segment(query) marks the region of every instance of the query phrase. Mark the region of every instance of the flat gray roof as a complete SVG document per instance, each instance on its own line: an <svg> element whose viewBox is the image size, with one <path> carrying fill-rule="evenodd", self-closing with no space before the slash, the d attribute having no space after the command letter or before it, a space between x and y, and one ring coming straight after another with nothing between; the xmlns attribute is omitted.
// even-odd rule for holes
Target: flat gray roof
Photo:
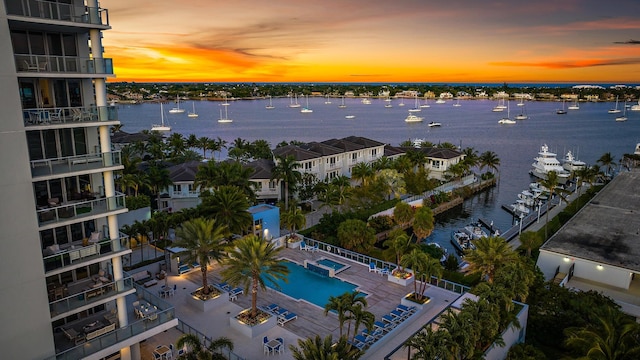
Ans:
<svg viewBox="0 0 640 360"><path fill-rule="evenodd" d="M640 271L640 191L640 171L634 170L630 172L623 172L618 175L595 196L590 202L543 245L541 249L635 271Z"/></svg>

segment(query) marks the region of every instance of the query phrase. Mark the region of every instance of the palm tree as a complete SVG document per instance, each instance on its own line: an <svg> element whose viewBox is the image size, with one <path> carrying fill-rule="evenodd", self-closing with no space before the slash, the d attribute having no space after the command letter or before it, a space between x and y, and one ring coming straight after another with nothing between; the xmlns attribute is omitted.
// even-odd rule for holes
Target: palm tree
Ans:
<svg viewBox="0 0 640 360"><path fill-rule="evenodd" d="M354 329L352 338L353 340L358 333L360 324L364 325L367 330L371 331L374 325L375 319L375 315L370 312L365 310L363 304L355 304L351 310L351 318L354 323Z"/></svg>
<svg viewBox="0 0 640 360"><path fill-rule="evenodd" d="M207 283L207 272L209 264L213 260L220 262L223 257L225 246L224 241L225 226L212 219L197 218L184 223L176 231L176 236L178 240L174 242L176 246L184 248L185 250L176 254L175 257L181 257L185 263L189 264L197 262L200 266L202 277L202 295L209 295L210 289Z"/></svg>
<svg viewBox="0 0 640 360"><path fill-rule="evenodd" d="M413 244L410 241L410 237L400 228L394 228L389 234L389 239L384 242L383 245L389 248L390 251L394 252L396 265L398 266L399 270L403 270L401 264L401 259L405 252L411 250Z"/></svg>
<svg viewBox="0 0 640 360"><path fill-rule="evenodd" d="M294 234L297 229L302 229L306 224L306 217L302 211L299 207L292 207L288 211L284 212L281 217L281 222L284 227L288 229L290 234Z"/></svg>
<svg viewBox="0 0 640 360"><path fill-rule="evenodd" d="M453 359L470 359L473 355L477 338L478 338L476 325L469 321L468 322L468 317L461 313L455 314L450 307L441 317L442 321L440 327L449 334L450 339L447 343L448 352L453 355Z"/></svg>
<svg viewBox="0 0 640 360"><path fill-rule="evenodd" d="M171 180L169 171L166 167L156 164L155 164L148 168L147 173L149 180L152 185L153 190L156 195L156 205L159 210L160 207L160 192L165 189L174 184L172 180Z"/></svg>
<svg viewBox="0 0 640 360"><path fill-rule="evenodd" d="M220 187L213 193L203 198L202 210L204 214L208 214L222 224L226 224L229 232L234 234L238 234L242 233L251 226L253 222L253 218L248 211L249 205L247 198L243 192L236 186L225 185Z"/></svg>
<svg viewBox="0 0 640 360"><path fill-rule="evenodd" d="M141 189L152 189L152 185L148 176L147 173L141 172L131 174L127 174L132 176L131 178L134 182L135 183L130 186L133 188L135 197L136 196L138 196L140 188Z"/></svg>
<svg viewBox="0 0 640 360"><path fill-rule="evenodd" d="M547 207L545 225L545 242L548 238L548 226L550 207L551 201L555 192L556 192L559 178L556 171L549 171L544 179L541 179L539 182L540 184L549 190L549 199L547 203Z"/></svg>
<svg viewBox="0 0 640 360"><path fill-rule="evenodd" d="M396 223L403 229L414 220L415 210L407 202L402 201L397 203L393 210L393 216Z"/></svg>
<svg viewBox="0 0 640 360"><path fill-rule="evenodd" d="M531 257L532 249L536 248L540 245L541 241L540 237L537 232L527 231L520 234L519 238L522 248L526 249L527 257Z"/></svg>
<svg viewBox="0 0 640 360"><path fill-rule="evenodd" d="M367 223L361 220L355 219L348 219L340 224L337 230L337 236L341 246L349 250L359 251L362 252L368 250L374 245L376 238L373 229L367 225Z"/></svg>
<svg viewBox="0 0 640 360"><path fill-rule="evenodd" d="M413 231L416 236L416 243L417 243L431 235L435 225L435 223L432 210L427 206L424 205L416 211L413 224Z"/></svg>
<svg viewBox="0 0 640 360"><path fill-rule="evenodd" d="M171 158L176 158L184 154L186 148L185 144L185 140L182 134L178 133L173 133L167 138L167 142L169 149Z"/></svg>
<svg viewBox="0 0 640 360"><path fill-rule="evenodd" d="M470 264L470 272L475 273L481 273L483 277L486 277L488 282L492 283L496 272L498 268L506 263L515 259L517 255L511 248L503 238L499 237L490 236L488 237L483 237L475 241L476 249L466 252L465 257L466 261Z"/></svg>
<svg viewBox="0 0 640 360"><path fill-rule="evenodd" d="M426 327L424 330L419 332L410 338L403 346L414 349L411 356L411 360L451 359L452 355L448 346L451 342L451 337L448 331L439 330L433 331L432 327Z"/></svg>
<svg viewBox="0 0 640 360"><path fill-rule="evenodd" d="M203 150L203 158L206 158L206 150L210 149L210 139L206 137L199 137L197 141L197 147Z"/></svg>
<svg viewBox="0 0 640 360"><path fill-rule="evenodd" d="M294 156L290 155L291 156L284 157L280 156L276 158L276 164L272 170L271 180L277 179L278 180L282 180L284 184L284 192L285 210L288 210L289 193L289 189L295 189L296 185L302 180L302 174L297 170L302 166L296 160Z"/></svg>
<svg viewBox="0 0 640 360"><path fill-rule="evenodd" d="M361 358L364 352L348 343L346 336L341 336L338 341L334 344L331 335L326 336L323 340L318 334L315 338L299 339L298 346L290 345L289 347L295 360L357 360Z"/></svg>
<svg viewBox="0 0 640 360"><path fill-rule="evenodd" d="M485 151L480 155L479 160L480 167L481 171L484 167L487 167L492 170L493 174L493 170L497 171L497 169L500 164L500 160L497 155L497 154L492 151Z"/></svg>
<svg viewBox="0 0 640 360"><path fill-rule="evenodd" d="M632 359L636 359L640 357L640 344L638 340L640 335L640 325L630 317L613 308L608 308L605 314L596 316L597 322L594 324L588 324L584 327L580 328L573 327L565 330L566 339L565 344L587 359L617 360Z"/></svg>
<svg viewBox="0 0 640 360"><path fill-rule="evenodd" d="M136 179L135 180L136 175L134 174L127 174L123 173L122 175L117 178L115 182L120 188L120 190L128 195L130 195L130 190L137 186ZM137 190L135 193L136 197L137 195Z"/></svg>
<svg viewBox="0 0 640 360"><path fill-rule="evenodd" d="M351 173L351 179L359 181L362 186L366 186L371 178L375 175L373 168L367 163L363 162L359 162L352 168Z"/></svg>
<svg viewBox="0 0 640 360"><path fill-rule="evenodd" d="M349 318L348 312L349 310L349 305L347 301L348 300L341 296L330 296L324 308L324 315L327 316L330 311L334 311L337 315L339 324L339 336L342 337L343 333L344 324Z"/></svg>
<svg viewBox="0 0 640 360"><path fill-rule="evenodd" d="M349 335L351 326L351 320L356 320L356 315L353 311L364 311L363 309L368 306L367 299L358 292L354 291L352 292L346 292L340 296L347 306L347 317L348 321L347 336ZM369 316L360 314L358 315L367 318L367 320L363 319L359 319L361 323L363 320L368 321ZM375 320L375 315L371 324L370 328ZM359 306L358 310L354 309ZM354 332L354 336L356 335Z"/></svg>
<svg viewBox="0 0 640 360"><path fill-rule="evenodd" d="M412 251L402 257L401 262L402 265L413 270L415 278L414 281L414 294L415 298L418 302L422 301L427 286L430 282L430 278L433 276L440 278L443 269L438 260L431 257L421 250L416 248L415 247ZM417 285L419 281L421 285Z"/></svg>
<svg viewBox="0 0 640 360"><path fill-rule="evenodd" d="M250 289L252 298L251 307L251 317L254 318L258 315L257 300L258 289L266 290L266 283L268 282L277 287L276 280L282 280L287 281L288 269L283 263L279 256L280 248L276 248L275 244L264 240L254 235L249 235L239 240L235 241L235 248L229 251L228 255L222 263L226 266L221 272L222 279L235 286L242 285L244 289Z"/></svg>
<svg viewBox="0 0 640 360"><path fill-rule="evenodd" d="M186 333L179 337L176 343L176 348L181 348L185 347L190 350L182 357L179 359L192 360L222 360L226 359L219 350L226 347L229 351L233 351L234 347L232 340L226 337L221 337L212 340L209 346L205 348L198 335L194 334Z"/></svg>
<svg viewBox="0 0 640 360"><path fill-rule="evenodd" d="M602 165L602 166L607 168L607 175L611 175L611 170L612 164L615 164L614 157L610 152L608 152L604 154L596 161Z"/></svg>

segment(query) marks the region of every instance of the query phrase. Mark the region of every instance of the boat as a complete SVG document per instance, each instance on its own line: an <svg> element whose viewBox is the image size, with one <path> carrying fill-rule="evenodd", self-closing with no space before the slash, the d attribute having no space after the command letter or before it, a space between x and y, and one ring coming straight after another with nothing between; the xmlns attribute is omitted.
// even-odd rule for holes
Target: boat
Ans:
<svg viewBox="0 0 640 360"><path fill-rule="evenodd" d="M630 107L630 111L640 111L640 100L638 100L638 104L633 105Z"/></svg>
<svg viewBox="0 0 640 360"><path fill-rule="evenodd" d="M425 244L428 246L433 246L441 250L442 251L442 255L440 259L440 262L445 262L447 258L447 249L444 248L439 244L435 242L430 242Z"/></svg>
<svg viewBox="0 0 640 360"><path fill-rule="evenodd" d="M576 159L571 151L568 151L565 156L563 160L563 164L562 165L564 169L570 172L581 170L585 168L586 167L586 163L582 161Z"/></svg>
<svg viewBox="0 0 640 360"><path fill-rule="evenodd" d="M401 98L401 100L400 104L397 105L401 107L405 106L404 102L404 98Z"/></svg>
<svg viewBox="0 0 640 360"><path fill-rule="evenodd" d="M418 98L416 94L415 99L415 104L414 108L407 110L410 112L420 112L421 110L420 105L419 107Z"/></svg>
<svg viewBox="0 0 640 360"><path fill-rule="evenodd" d="M451 242L454 246L460 253L464 253L467 250L475 250L475 245L474 245L470 236L464 232L460 230L452 231L451 238Z"/></svg>
<svg viewBox="0 0 640 360"><path fill-rule="evenodd" d="M222 115L222 109L220 109L220 118L218 119L218 123L232 123L233 121L233 120L228 118L227 108L229 107L225 106L224 107L224 118Z"/></svg>
<svg viewBox="0 0 640 360"><path fill-rule="evenodd" d="M297 100L297 94L294 94L294 98L290 98L291 101L289 105L290 108L297 108L301 107ZM294 103L294 99L295 97L295 101Z"/></svg>
<svg viewBox="0 0 640 360"><path fill-rule="evenodd" d="M640 155L640 143L637 143L635 148L634 153L636 155Z"/></svg>
<svg viewBox="0 0 640 360"><path fill-rule="evenodd" d="M628 119L626 115L626 107L625 105L622 115L615 118L615 121L618 122L623 122L627 120ZM626 101L625 104L626 106Z"/></svg>
<svg viewBox="0 0 640 360"><path fill-rule="evenodd" d="M176 102L176 107L173 108L168 111L171 114L185 113L185 109L180 108L180 100L178 95Z"/></svg>
<svg viewBox="0 0 640 360"><path fill-rule="evenodd" d="M329 94L328 96L327 94L326 99L324 103L326 104L330 104L332 103L329 98Z"/></svg>
<svg viewBox="0 0 640 360"><path fill-rule="evenodd" d="M362 104L367 104L365 105L371 104L371 100L367 98L363 98L361 101Z"/></svg>
<svg viewBox="0 0 640 360"><path fill-rule="evenodd" d="M344 96L342 96L341 103L342 104L338 105L338 108L346 108L346 106L344 102Z"/></svg>
<svg viewBox="0 0 640 360"><path fill-rule="evenodd" d="M420 108L428 108L431 106L428 104L428 100L429 99L425 98L424 103L420 105Z"/></svg>
<svg viewBox="0 0 640 360"><path fill-rule="evenodd" d="M410 112L406 118L405 117L405 122L422 122L424 118L423 117L419 117L411 113Z"/></svg>
<svg viewBox="0 0 640 360"><path fill-rule="evenodd" d="M565 101L563 98L562 105L562 109L558 109L556 110L556 114L561 114L559 115L566 114L567 114L567 111L565 109Z"/></svg>
<svg viewBox="0 0 640 360"><path fill-rule="evenodd" d="M620 113L621 111L622 110L618 109L618 97L616 97L616 99L615 108L608 110L608 113L612 114L615 113Z"/></svg>
<svg viewBox="0 0 640 360"><path fill-rule="evenodd" d="M347 119L351 119L355 118L355 115L346 115L345 118Z"/></svg>
<svg viewBox="0 0 640 360"><path fill-rule="evenodd" d="M171 127L167 125L165 125L164 120L164 116L163 105L164 104L160 103L161 115L161 124L153 124L151 128L151 131L165 132L171 131Z"/></svg>
<svg viewBox="0 0 640 360"><path fill-rule="evenodd" d="M392 99L391 101L390 97L387 97L387 99L385 99L386 104L383 106L386 108L391 108L394 106L391 103Z"/></svg>
<svg viewBox="0 0 640 360"><path fill-rule="evenodd" d="M302 108L300 112L303 113L312 113L313 111L313 110L309 108L308 97L307 95L306 98L306 107Z"/></svg>
<svg viewBox="0 0 640 360"><path fill-rule="evenodd" d="M462 105L459 103L459 99L458 97L456 103L453 104L454 107L459 107Z"/></svg>
<svg viewBox="0 0 640 360"><path fill-rule="evenodd" d="M219 104L222 106L226 106L230 105L227 100L227 97L225 93L223 103Z"/></svg>
<svg viewBox="0 0 640 360"><path fill-rule="evenodd" d="M517 122L514 120L510 119L509 115L510 115L509 103L507 103L507 117L505 117L499 120L498 123L501 124L514 124Z"/></svg>
<svg viewBox="0 0 640 360"><path fill-rule="evenodd" d="M519 102L518 105L518 106L522 106L522 111L517 115L515 117L516 120L524 120L528 119L528 116L526 112L526 106L524 106L524 103L520 104Z"/></svg>
<svg viewBox="0 0 640 360"><path fill-rule="evenodd" d="M530 191L528 190L524 190L519 194L518 195L518 200L522 201L526 206L531 207L535 205L536 201L535 195Z"/></svg>
<svg viewBox="0 0 640 360"><path fill-rule="evenodd" d="M547 173L551 171L555 171L558 177L558 184L566 184L570 174L567 170L565 170L557 159L555 153L551 152L546 144L543 144L538 152L538 156L534 158L535 161L532 165L532 169L530 170L530 174L541 179L546 179Z"/></svg>
<svg viewBox="0 0 640 360"><path fill-rule="evenodd" d="M462 228L463 232L470 236L472 240L480 239L480 238L489 236L487 232L483 230L480 224L478 223L472 223Z"/></svg>
<svg viewBox="0 0 640 360"><path fill-rule="evenodd" d="M520 102L517 103L517 106L525 106L524 100L524 96L520 96Z"/></svg>
<svg viewBox="0 0 640 360"><path fill-rule="evenodd" d="M187 116L190 118L197 118L199 115L196 113L195 108L195 102L193 102L192 105L193 105L193 109L191 113L190 111Z"/></svg>
<svg viewBox="0 0 640 360"><path fill-rule="evenodd" d="M514 216L519 217L524 217L530 214L530 209L524 204L523 200L519 200L509 206L510 210L510 211Z"/></svg>
<svg viewBox="0 0 640 360"><path fill-rule="evenodd" d="M440 99L437 99L435 103L438 104L443 104L447 102L442 98L438 98Z"/></svg>
<svg viewBox="0 0 640 360"><path fill-rule="evenodd" d="M429 127L440 127L441 125L441 123L439 122L435 122L433 121L428 124Z"/></svg>
<svg viewBox="0 0 640 360"><path fill-rule="evenodd" d="M504 104L505 99L504 98L500 98L498 101L498 105L497 105L491 110L494 112L500 112L505 111L503 110L508 107L505 105Z"/></svg>
<svg viewBox="0 0 640 360"><path fill-rule="evenodd" d="M575 103L567 107L568 110L578 110L580 108L578 104L578 99L576 98L574 102Z"/></svg>
<svg viewBox="0 0 640 360"><path fill-rule="evenodd" d="M273 97L269 96L269 104L264 107L267 109L272 109L276 108L272 105L272 98Z"/></svg>

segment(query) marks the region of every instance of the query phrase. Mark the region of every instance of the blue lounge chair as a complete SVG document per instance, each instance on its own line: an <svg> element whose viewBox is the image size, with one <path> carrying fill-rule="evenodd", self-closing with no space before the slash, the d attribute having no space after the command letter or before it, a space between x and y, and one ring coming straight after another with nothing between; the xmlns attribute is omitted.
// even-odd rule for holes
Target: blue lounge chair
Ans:
<svg viewBox="0 0 640 360"><path fill-rule="evenodd" d="M267 306L261 306L260 309L267 312L274 314L275 314L275 312L279 307L277 304L273 303Z"/></svg>
<svg viewBox="0 0 640 360"><path fill-rule="evenodd" d="M230 289L230 294L236 296L244 293L243 289L241 287L237 287L231 290Z"/></svg>
<svg viewBox="0 0 640 360"><path fill-rule="evenodd" d="M376 273L378 272L378 268L376 266L372 261L369 265L369 272L376 272Z"/></svg>
<svg viewBox="0 0 640 360"><path fill-rule="evenodd" d="M359 334L354 337L355 338L353 339L357 341L356 345L357 344L363 344L363 347L368 345L370 344L368 339L363 336L364 335Z"/></svg>
<svg viewBox="0 0 640 360"><path fill-rule="evenodd" d="M303 241L301 242L300 242L299 246L301 250L306 250L304 251L308 250L308 248L307 244Z"/></svg>
<svg viewBox="0 0 640 360"><path fill-rule="evenodd" d="M409 306L411 307L402 304L398 304L396 308L398 310L402 312L412 313L416 311L416 307L414 306Z"/></svg>
<svg viewBox="0 0 640 360"><path fill-rule="evenodd" d="M404 313L397 310L392 310L390 313L391 316L396 319L396 321L400 320L404 320L406 317Z"/></svg>
<svg viewBox="0 0 640 360"><path fill-rule="evenodd" d="M374 324L375 329L378 329L382 331L383 332L387 332L391 330L392 328L391 323L383 322L379 321L375 321Z"/></svg>
<svg viewBox="0 0 640 360"><path fill-rule="evenodd" d="M292 312L289 312L284 315L279 316L277 321L278 323L278 325L283 326L288 322L292 320L297 319L297 315L296 314Z"/></svg>
<svg viewBox="0 0 640 360"><path fill-rule="evenodd" d="M287 314L288 312L289 311L285 308L279 307L275 310L274 309L274 314L278 316L283 316Z"/></svg>
<svg viewBox="0 0 640 360"><path fill-rule="evenodd" d="M386 314L382 316L383 323L384 322L389 323L396 323L396 319L392 316L390 314Z"/></svg>
<svg viewBox="0 0 640 360"><path fill-rule="evenodd" d="M378 273L380 273L382 275L386 275L390 274L390 272L388 268L380 268L382 269L378 269Z"/></svg>
<svg viewBox="0 0 640 360"><path fill-rule="evenodd" d="M218 283L217 286L221 289L225 291L229 291L230 290L230 286L225 282L220 282L222 283Z"/></svg>

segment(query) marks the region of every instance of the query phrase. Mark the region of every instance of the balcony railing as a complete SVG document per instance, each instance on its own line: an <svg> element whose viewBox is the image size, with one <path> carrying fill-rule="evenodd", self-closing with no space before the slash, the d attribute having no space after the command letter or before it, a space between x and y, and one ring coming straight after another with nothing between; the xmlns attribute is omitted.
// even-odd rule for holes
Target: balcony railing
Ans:
<svg viewBox="0 0 640 360"><path fill-rule="evenodd" d="M49 1L37 0L5 0L5 4L7 11L7 15L15 15L43 19L48 20L65 21L76 23L109 26L108 10L95 7L86 7L82 6L78 7L73 4Z"/></svg>
<svg viewBox="0 0 640 360"><path fill-rule="evenodd" d="M118 166L122 165L121 156L120 151L94 154L88 154L50 159L34 160L31 161L31 171L34 178L42 176L55 175L88 170L101 169L107 167Z"/></svg>
<svg viewBox="0 0 640 360"><path fill-rule="evenodd" d="M125 202L125 194L117 193L116 196L87 201L81 201L64 204L64 205L37 210L39 225L41 226L56 222L68 220L73 218L84 217L127 208L126 207Z"/></svg>
<svg viewBox="0 0 640 360"><path fill-rule="evenodd" d="M117 239L106 239L95 243L91 243L85 246L79 245L74 245L70 248L62 250L54 254L43 256L44 270L48 272L67 266L80 263L106 255L129 250L129 236L125 235Z"/></svg>
<svg viewBox="0 0 640 360"><path fill-rule="evenodd" d="M129 277L123 279L105 283L103 284L99 282L97 286L90 280L87 285L89 288L83 291L74 293L62 299L53 301L49 303L52 318L83 306L98 302L104 299L118 294L127 292L135 288L133 278Z"/></svg>
<svg viewBox="0 0 640 360"><path fill-rule="evenodd" d="M70 56L37 55L33 54L16 54L14 57L17 71L22 72L49 73L82 74L89 74L110 75L114 74L113 64L111 58L91 58Z"/></svg>
<svg viewBox="0 0 640 360"><path fill-rule="evenodd" d="M91 106L89 107L69 107L47 108L33 108L23 109L23 117L25 126L41 126L67 124L74 124L90 122L99 122L118 121L118 110L116 106Z"/></svg>
<svg viewBox="0 0 640 360"><path fill-rule="evenodd" d="M84 358L101 350L127 340L133 337L173 320L178 321L175 317L175 309L171 304L160 299L134 283L138 297L147 301L158 307L157 317L152 320L146 319L142 319L132 323L122 328L118 328L99 337L69 349L56 354L55 359L59 360L76 359Z"/></svg>

